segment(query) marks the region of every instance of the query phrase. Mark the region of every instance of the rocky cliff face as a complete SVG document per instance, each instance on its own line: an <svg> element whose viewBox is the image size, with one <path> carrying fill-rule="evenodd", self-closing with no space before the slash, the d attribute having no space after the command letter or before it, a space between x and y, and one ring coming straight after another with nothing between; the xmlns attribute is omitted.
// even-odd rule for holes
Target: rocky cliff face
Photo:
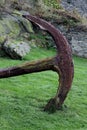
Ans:
<svg viewBox="0 0 87 130"><path fill-rule="evenodd" d="M61 31L64 31L64 33L68 39L71 45L73 53L74 54L78 56L87 58L87 27L86 27L87 25L87 19L85 19L85 23L86 25L83 30L82 28L81 30L81 27L77 29L78 28L70 28L70 29L69 31L65 31L65 29ZM81 15L81 18L87 18L87 0L62 0L61 4L64 8L70 12L73 12L77 13L76 12Z"/></svg>
<svg viewBox="0 0 87 130"><path fill-rule="evenodd" d="M87 58L87 28L83 28L86 26L70 27L69 29L65 26L61 24L62 25L56 25L58 24L54 25L60 30L61 30L61 31L63 34L67 39L72 49L72 53L77 56Z"/></svg>
<svg viewBox="0 0 87 130"><path fill-rule="evenodd" d="M86 16L87 18L87 0L62 0L62 2L61 3L64 8L70 11L75 10L77 10L79 14L80 13L82 15Z"/></svg>
<svg viewBox="0 0 87 130"><path fill-rule="evenodd" d="M20 13L26 14L31 13L32 13L32 11L37 14L36 11L34 10L36 10L36 6L37 1L40 2L37 5L40 10L37 11L38 12L39 12L42 16L44 11L43 9L41 13L41 8L40 6L42 1L43 0L10 0L0 0L0 14L1 12L0 19L0 42L4 41L3 40L4 35L9 35L10 37L10 38L14 36L16 37L20 35L22 31L27 32L27 35L29 35L29 32L32 30L30 26L26 21L21 18L20 17ZM69 21L67 22L71 21L72 23L72 20L67 21L69 20L68 15L64 21L59 25L59 23L56 24L56 25L53 23L56 27L57 26L67 38L72 48L73 54L75 54L75 55L87 58L87 30L86 26L77 28L76 26L69 26L69 29L68 26L63 22ZM74 12L80 14L82 18L85 17L86 19L87 15L87 0L61 0L61 4L65 10L68 10L69 12L73 12L74 15ZM49 17L48 19L49 15L48 17L49 14L50 16L51 21L55 21L54 16L58 16L56 17L56 21L59 20L60 16L59 14L59 17L57 13L52 15L49 11L49 9L47 13L46 9L45 12L47 16L46 18L48 21ZM5 12L6 11L8 12ZM63 16L62 17L63 19ZM87 20L86 21L87 23ZM6 26L3 26L4 25Z"/></svg>

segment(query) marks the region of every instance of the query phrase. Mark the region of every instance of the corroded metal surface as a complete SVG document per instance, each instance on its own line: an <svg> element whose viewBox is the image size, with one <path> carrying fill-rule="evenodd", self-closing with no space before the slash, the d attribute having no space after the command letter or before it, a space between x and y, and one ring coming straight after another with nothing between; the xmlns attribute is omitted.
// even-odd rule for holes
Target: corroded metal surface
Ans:
<svg viewBox="0 0 87 130"><path fill-rule="evenodd" d="M57 50L57 55L55 57L49 58L42 60L31 62L26 63L17 67L18 66L14 67L5 69L1 69L0 72L0 78L3 78L25 74L37 72L49 70L52 70L58 73L59 75L59 84L57 92L55 97L49 100L49 101L45 107L45 110L49 110L53 107L55 107L55 109L59 109L62 105L71 87L73 78L74 70L74 68L72 58L72 54L71 49L66 39L58 29L57 29L52 25L44 20L34 16L30 15L26 15L22 17L24 17L35 24L39 26L40 28L45 30L51 34L54 40L58 51Z"/></svg>

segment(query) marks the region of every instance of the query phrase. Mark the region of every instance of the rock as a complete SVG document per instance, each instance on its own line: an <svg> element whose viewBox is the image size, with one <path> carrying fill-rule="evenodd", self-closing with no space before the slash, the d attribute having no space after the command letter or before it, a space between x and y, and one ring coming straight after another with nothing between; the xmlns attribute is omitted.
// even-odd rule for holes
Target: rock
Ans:
<svg viewBox="0 0 87 130"><path fill-rule="evenodd" d="M19 18L21 19L19 20L24 28L26 32L30 33L34 33L31 22L30 23L27 19L23 18Z"/></svg>
<svg viewBox="0 0 87 130"><path fill-rule="evenodd" d="M10 41L8 40L4 43L3 43L2 47L5 52L12 58L15 59L22 59L28 52L29 54L30 48L29 44L22 41L21 42L17 41L19 42L15 41Z"/></svg>
<svg viewBox="0 0 87 130"><path fill-rule="evenodd" d="M5 0L0 0L0 6L4 6L2 5L5 4Z"/></svg>
<svg viewBox="0 0 87 130"><path fill-rule="evenodd" d="M78 12L82 15L87 13L87 0L62 0L61 2L63 7L67 10L71 11L76 10L78 11L76 12Z"/></svg>
<svg viewBox="0 0 87 130"><path fill-rule="evenodd" d="M2 48L2 43L4 43L6 38L4 35L2 36L0 36L0 57L6 56L6 55Z"/></svg>
<svg viewBox="0 0 87 130"><path fill-rule="evenodd" d="M10 38L10 39L22 37L22 39L25 39L30 40L29 37L31 34L29 33L33 33L33 29L31 23L25 19L23 17L22 19L22 14L27 14L33 11L30 10L34 10L34 13L39 14L35 12L36 9L35 2L39 1L40 2L39 0L35 1L36 0L9 0L1 0L0 3L1 7L3 4L6 9L6 11L8 11L7 8L9 7L9 9L13 12L7 13L3 10L2 13L2 15L0 15L0 42L1 44L4 40L3 35L4 37L9 36ZM87 31L81 31L79 28L78 32L74 27L72 28L68 28L68 26L62 24L60 25L58 24L56 25L60 30L67 38L72 48L73 52L73 54L83 57L87 58ZM71 11L76 11L76 12L81 14L82 15L86 18L87 16L87 0L61 0L61 3L63 7L67 10ZM16 44L13 41L11 46L10 44L11 48L17 48L17 45L20 46L24 47L22 45ZM9 52L9 55L11 56L10 52L14 53L13 52L13 51L8 52L11 49L6 49L8 50L7 53ZM43 11L44 10L39 10L36 12L40 11L41 15L42 14L43 14ZM15 8L13 9L12 5L14 5L15 3ZM23 57L22 56L22 55L20 56L16 56L19 58ZM48 38L47 39L49 41L53 41ZM31 42L32 40L35 45L35 39L34 42L31 38ZM41 4L39 3L38 7L40 7ZM20 47L20 51L22 51L22 48ZM52 17L52 22L53 20L53 15ZM87 22L87 19L84 20ZM4 4L6 4L6 6L5 6ZM7 6L8 3L9 6ZM18 9L17 10L13 10L16 9ZM7 50L5 49L4 49L5 51ZM11 57L14 58L14 56ZM19 9L16 8L21 8ZM8 46L7 48L9 48ZM19 53L17 54L19 55ZM44 9L45 11L45 8ZM47 14L47 11L46 12Z"/></svg>
<svg viewBox="0 0 87 130"><path fill-rule="evenodd" d="M87 58L87 25L79 24L74 25L68 28L68 26L64 26L63 24L59 25L56 25L60 30L66 37L68 39L69 43L71 46L73 54L80 57ZM63 4L65 5L67 4L67 6L65 6L66 10L69 6L71 8L69 9L73 10L70 6L73 5L75 6L73 7L78 7L79 10L82 10L81 15L85 14L85 12L87 12L87 4L85 0L83 0L82 4L77 0L76 1L72 0L65 0ZM84 10L80 7L83 5L84 9ZM87 19L86 22L84 23L87 23ZM85 7L84 4L85 4L86 4ZM65 2L66 4L64 4Z"/></svg>
<svg viewBox="0 0 87 130"><path fill-rule="evenodd" d="M25 32L29 33L33 33L33 29L31 24L32 23L28 22L29 21L25 19L21 16L17 14L19 13L14 12L14 14L10 14L4 13L1 15L0 24L0 36L1 38L4 34L6 36L7 35L11 38L17 38L21 33L25 31Z"/></svg>
<svg viewBox="0 0 87 130"><path fill-rule="evenodd" d="M22 11L24 10L19 11L15 10L13 13L13 16L16 17L17 21L18 20L20 26L21 24L22 28L24 28L25 31L29 33L33 33L34 32L32 26L31 22L30 22L26 19L21 16L24 15L28 15L30 14L26 11Z"/></svg>
<svg viewBox="0 0 87 130"><path fill-rule="evenodd" d="M1 48L1 44L4 43L4 42L6 38L6 37L7 36L4 35L0 36L0 46Z"/></svg>
<svg viewBox="0 0 87 130"><path fill-rule="evenodd" d="M7 35L13 38L15 38L19 35L21 30L18 20L14 17L8 14L3 14L1 15L0 24L0 37L4 36L2 35L6 36Z"/></svg>
<svg viewBox="0 0 87 130"><path fill-rule="evenodd" d="M73 36L71 42L72 44L71 45L73 54L78 56L81 57L87 58L87 40L81 41L79 40L82 38L77 39L74 37ZM81 35L80 34L80 36L81 36Z"/></svg>
<svg viewBox="0 0 87 130"><path fill-rule="evenodd" d="M19 36L21 39L21 35L22 37L22 39L26 41L26 38L27 40L30 38L28 38L31 32L32 34L33 32L32 24L27 20L23 18L22 19L22 14L23 14L25 13L26 15L26 11L20 11L22 12L18 11L13 11L15 12L11 14L3 12L0 16L0 49L1 47L2 43L3 43L7 36L11 38L9 39L19 39ZM24 34L26 33L27 38L25 37L22 36ZM0 51L0 55L2 55L1 49L2 50L1 48ZM19 49L21 49L20 52L22 51L22 48ZM23 43L20 47L23 45L24 45ZM21 57L22 57L21 53L20 56ZM13 55L10 57L14 57ZM16 59L16 56L15 57Z"/></svg>
<svg viewBox="0 0 87 130"><path fill-rule="evenodd" d="M55 24L56 28L58 28L63 34L67 39L72 49L73 56L74 55L81 57L86 58L87 58L87 27L85 26L74 26L69 28L64 25L60 24L62 25Z"/></svg>
<svg viewBox="0 0 87 130"><path fill-rule="evenodd" d="M69 34L71 37L71 39L69 41L71 44L73 54L77 56L87 58L87 30L86 25L84 29L84 27L81 27L77 26L79 27L74 28L76 27L71 28L67 34L66 33L67 37Z"/></svg>

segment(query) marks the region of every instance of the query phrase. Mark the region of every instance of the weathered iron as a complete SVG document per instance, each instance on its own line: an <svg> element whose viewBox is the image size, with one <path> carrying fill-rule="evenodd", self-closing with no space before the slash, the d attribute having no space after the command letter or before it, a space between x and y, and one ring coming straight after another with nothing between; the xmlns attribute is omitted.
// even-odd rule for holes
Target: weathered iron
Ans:
<svg viewBox="0 0 87 130"><path fill-rule="evenodd" d="M44 110L48 111L52 109L52 107L56 109L60 109L64 101L65 100L70 89L72 84L74 72L74 67L72 58L72 54L71 49L68 42L61 32L57 29L51 24L42 19L35 16L29 15L24 15L22 16L32 22L38 26L42 29L46 30L53 38L55 42L57 49L57 55L51 58L47 58L42 60L34 61L23 64L19 66L12 67L4 69L0 69L0 78L6 78L10 77L15 76L26 74L37 72L45 71L47 70L51 70L57 72L59 76L59 84L57 92L55 96L51 99L49 101L45 107Z"/></svg>

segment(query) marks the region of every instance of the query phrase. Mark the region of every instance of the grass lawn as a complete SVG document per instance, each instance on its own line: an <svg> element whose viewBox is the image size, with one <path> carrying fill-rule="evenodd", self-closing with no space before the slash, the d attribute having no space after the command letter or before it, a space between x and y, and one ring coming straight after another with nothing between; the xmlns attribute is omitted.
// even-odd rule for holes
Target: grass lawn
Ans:
<svg viewBox="0 0 87 130"><path fill-rule="evenodd" d="M87 130L87 59L80 58L74 57L75 70L75 74L73 84L70 92L64 104L65 104L66 108L65 106L62 111L56 111L55 113L51 114L48 113L43 111L43 108L49 99L54 96L57 90L58 82L58 78L57 74L51 71L48 71L39 73L31 74L15 77L4 79L0 79L0 130ZM36 48L32 49L30 54L26 56L24 60L21 61L17 60L12 60L8 58L0 58L0 68L11 66L23 63L24 62L36 59L44 58L46 57L55 55L55 50L35 49Z"/></svg>

